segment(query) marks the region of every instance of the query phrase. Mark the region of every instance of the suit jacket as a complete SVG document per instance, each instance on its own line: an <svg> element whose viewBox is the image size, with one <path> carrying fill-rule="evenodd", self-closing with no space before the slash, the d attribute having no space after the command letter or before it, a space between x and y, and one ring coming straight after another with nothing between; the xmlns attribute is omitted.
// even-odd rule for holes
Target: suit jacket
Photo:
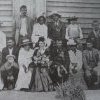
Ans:
<svg viewBox="0 0 100 100"><path fill-rule="evenodd" d="M16 44L18 44L20 36L21 22L21 17L17 19L16 19L14 23L14 28L13 28L15 40ZM32 19L31 18L27 16L26 19L27 17L26 22L26 24L28 36L27 36L30 40L31 38L31 37L33 29L33 23L34 23Z"/></svg>
<svg viewBox="0 0 100 100"><path fill-rule="evenodd" d="M62 64L67 70L69 73L69 69L70 61L69 54L67 49L62 47L61 49L56 48L58 47L54 47L52 48L54 49L50 48L45 52L50 55L50 60L54 62L55 63L56 62Z"/></svg>
<svg viewBox="0 0 100 100"><path fill-rule="evenodd" d="M88 36L88 40L89 38L92 42L94 47L95 48L100 50L100 29L99 31L99 35L96 37L93 31L90 32Z"/></svg>
<svg viewBox="0 0 100 100"><path fill-rule="evenodd" d="M61 39L65 39L66 29L65 24L63 22L59 21L58 25L54 25L56 24L53 22L49 23L48 26L48 37L53 40Z"/></svg>
<svg viewBox="0 0 100 100"><path fill-rule="evenodd" d="M9 51L8 47L5 47L2 51L2 63L3 65L6 61L6 56L9 55ZM15 57L15 60L17 63L18 59L19 49L17 47L13 47L12 55L16 56Z"/></svg>
<svg viewBox="0 0 100 100"><path fill-rule="evenodd" d="M93 48L92 51L92 55L93 59L92 64L94 65L90 66L90 55L88 50L84 50L83 53L83 61L84 69L87 70L89 68L96 67L98 64L99 59L99 55L98 50Z"/></svg>

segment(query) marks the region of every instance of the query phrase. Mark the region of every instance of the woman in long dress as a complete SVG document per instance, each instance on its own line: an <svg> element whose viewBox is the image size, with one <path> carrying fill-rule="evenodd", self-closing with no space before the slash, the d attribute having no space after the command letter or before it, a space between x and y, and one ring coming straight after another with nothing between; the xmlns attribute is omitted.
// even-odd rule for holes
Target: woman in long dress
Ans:
<svg viewBox="0 0 100 100"><path fill-rule="evenodd" d="M6 48L6 37L5 33L0 30L0 65L1 67L2 61L2 50L5 46ZM0 74L0 90L2 90L4 85L1 78L1 72ZM1 24L3 23L0 23L0 28L1 30Z"/></svg>
<svg viewBox="0 0 100 100"><path fill-rule="evenodd" d="M40 38L38 42L39 44L39 48L37 48L34 52L33 58L34 60L33 65L34 69L33 73L32 80L34 80L32 84L31 82L31 86L32 88L30 89L34 88L34 91L40 91L38 92L45 91L49 91L50 87L48 86L50 86L52 82L50 78L47 69L48 71L48 67L49 59L46 55L45 52L46 51L44 39ZM33 88L32 86L33 84Z"/></svg>
<svg viewBox="0 0 100 100"><path fill-rule="evenodd" d="M76 46L78 45L73 41L75 40L70 40L68 43L68 44L70 47L69 54L70 60L70 64L69 69L70 73L69 80L71 75L71 77L72 77L74 82L76 86L80 86L83 90L88 88L87 87L87 86L83 77L84 75L82 68L83 63L82 58L82 52L79 50L78 50Z"/></svg>
<svg viewBox="0 0 100 100"><path fill-rule="evenodd" d="M29 87L30 82L31 78L31 72L28 67L31 62L32 62L32 57L34 52L30 47L30 43L32 43L28 41L30 40L26 39L24 40L23 41L22 47L23 46L20 50L19 53L18 61L19 65L19 69L18 80L17 81L15 90L28 89Z"/></svg>

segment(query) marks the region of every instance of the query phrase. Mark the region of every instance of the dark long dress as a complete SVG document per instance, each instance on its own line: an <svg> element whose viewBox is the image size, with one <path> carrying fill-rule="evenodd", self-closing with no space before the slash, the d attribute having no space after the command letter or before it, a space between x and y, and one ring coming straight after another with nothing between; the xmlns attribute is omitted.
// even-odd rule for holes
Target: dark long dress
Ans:
<svg viewBox="0 0 100 100"><path fill-rule="evenodd" d="M58 70L57 72L58 67L63 66L64 66L64 67L69 74L69 67L70 61L68 52L66 48L61 47L59 48L55 47L52 49L51 47L49 51L50 57L51 62L52 60L52 65L50 67L50 76L53 82L54 87L56 85L58 84L56 83L61 83L62 79L62 78L58 76ZM67 78L64 77L69 75L65 75L63 72L63 78L64 80L63 81L66 79L68 78L66 77Z"/></svg>
<svg viewBox="0 0 100 100"><path fill-rule="evenodd" d="M52 82L48 74L48 70L47 72L48 68L48 66L46 62L42 60L44 59L42 59L44 55L44 53L42 53L38 50L40 49L36 49L34 53L34 57L37 57L37 61L35 64L35 60L33 63L30 64L34 67L32 77L30 85L30 89L34 91L40 91L38 92L45 91L49 91L49 87ZM44 62L46 63L42 63L42 61Z"/></svg>

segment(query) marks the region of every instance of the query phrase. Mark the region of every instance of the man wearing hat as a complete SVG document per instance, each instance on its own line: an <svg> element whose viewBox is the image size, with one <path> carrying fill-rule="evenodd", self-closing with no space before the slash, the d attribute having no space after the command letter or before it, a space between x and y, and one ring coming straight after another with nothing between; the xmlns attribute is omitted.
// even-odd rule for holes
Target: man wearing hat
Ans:
<svg viewBox="0 0 100 100"><path fill-rule="evenodd" d="M83 62L85 74L85 78L87 85L89 89L95 89L95 85L97 85L94 83L97 83L97 72L95 70L99 65L99 54L97 49L93 48L93 44L91 40L87 40L87 46L86 50L83 51ZM100 84L100 79L99 82Z"/></svg>
<svg viewBox="0 0 100 100"><path fill-rule="evenodd" d="M67 40L72 39L77 41L78 39L82 39L83 37L82 31L81 28L77 23L77 17L73 17L69 19L70 21L70 23L66 29L66 38Z"/></svg>
<svg viewBox="0 0 100 100"><path fill-rule="evenodd" d="M58 12L52 12L52 15L51 13L50 17L52 20L53 21L48 24L48 37L54 41L58 39L65 39L65 35L66 31L65 24L64 23L60 21L61 16L62 15L58 14Z"/></svg>
<svg viewBox="0 0 100 100"><path fill-rule="evenodd" d="M18 64L13 60L15 60L15 56L13 55L8 55L6 56L6 60L5 64L2 65L0 69L1 75L1 77L3 81L4 85L3 89L11 89L9 90L14 89L17 78L18 74L19 68Z"/></svg>

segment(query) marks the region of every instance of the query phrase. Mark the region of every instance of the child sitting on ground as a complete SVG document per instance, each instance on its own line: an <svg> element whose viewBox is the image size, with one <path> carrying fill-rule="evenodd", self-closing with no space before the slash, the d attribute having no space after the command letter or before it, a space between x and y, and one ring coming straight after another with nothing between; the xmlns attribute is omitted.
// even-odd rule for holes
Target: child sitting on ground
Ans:
<svg viewBox="0 0 100 100"><path fill-rule="evenodd" d="M9 90L14 89L17 78L18 74L19 67L17 63L14 61L15 57L14 55L7 55L6 58L7 61L6 62L3 66L2 65L0 69L1 73L1 77L3 81L4 85L4 89L3 87L4 90Z"/></svg>

